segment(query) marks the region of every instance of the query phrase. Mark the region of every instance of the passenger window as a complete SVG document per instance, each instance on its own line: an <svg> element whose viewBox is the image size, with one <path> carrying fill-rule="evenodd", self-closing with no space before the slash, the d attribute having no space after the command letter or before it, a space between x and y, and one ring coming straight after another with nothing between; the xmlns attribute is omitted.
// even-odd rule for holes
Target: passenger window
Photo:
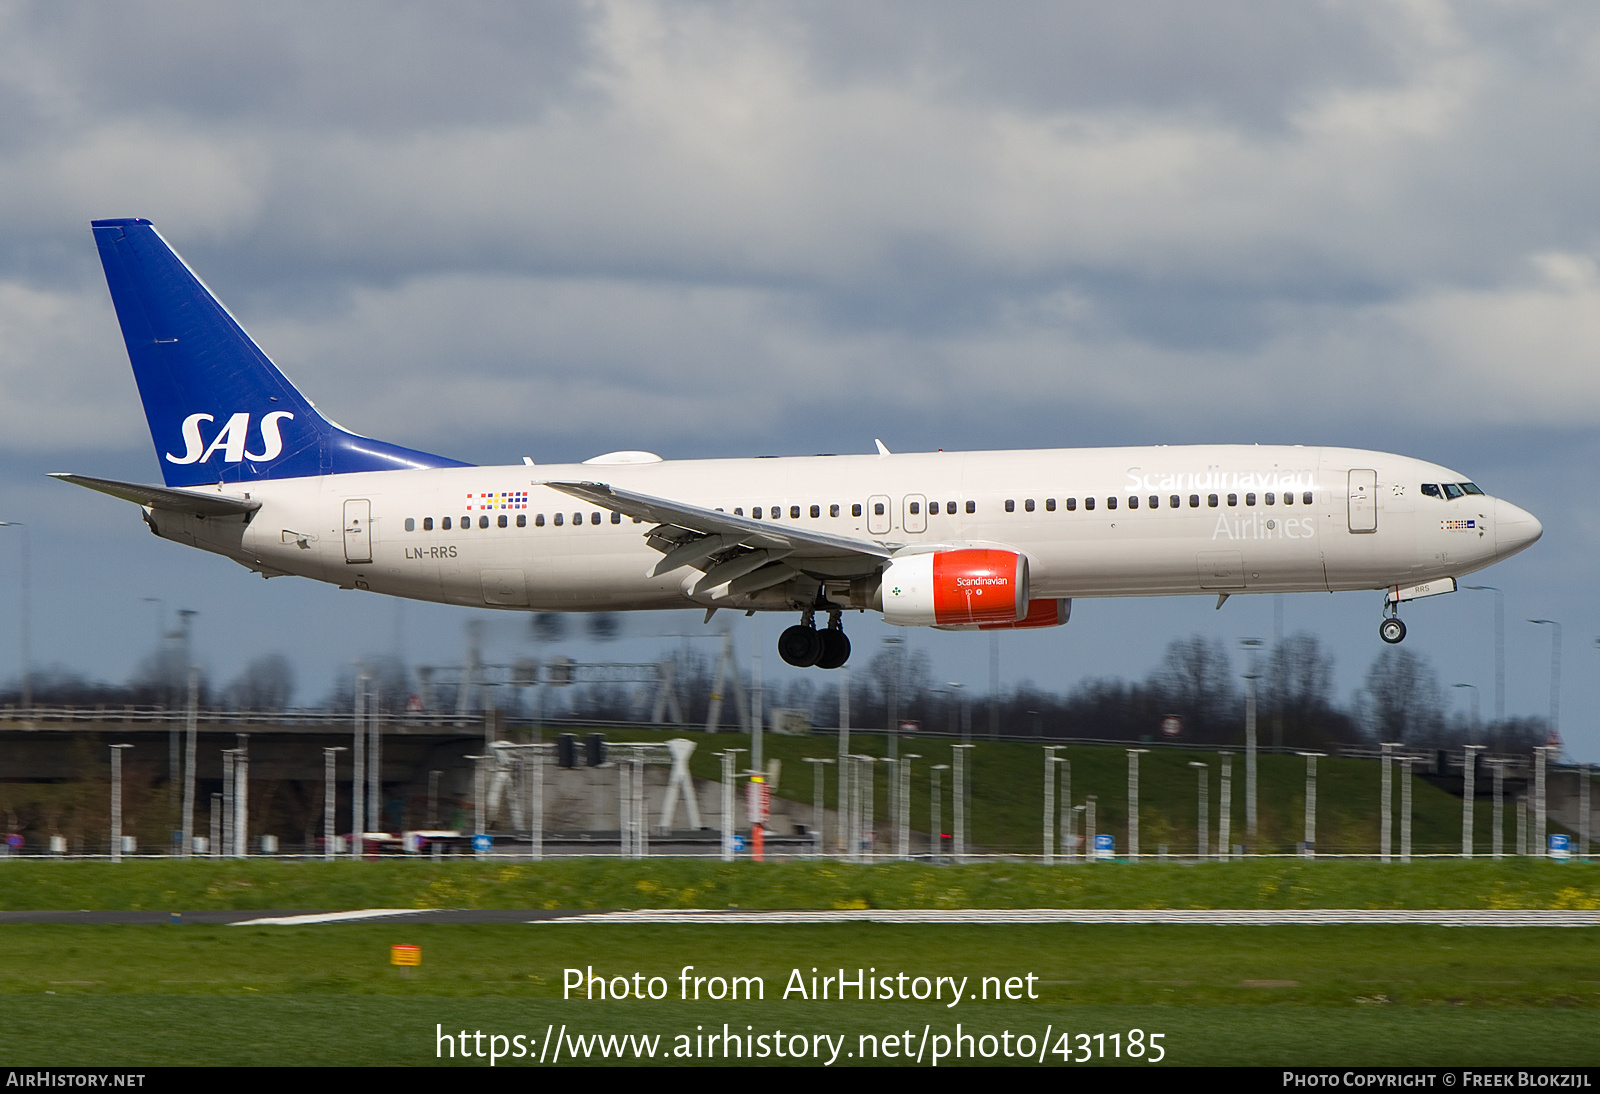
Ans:
<svg viewBox="0 0 1600 1094"><path fill-rule="evenodd" d="M1455 484L1443 484L1443 488L1448 499L1453 500L1463 496L1463 492L1459 486Z"/></svg>
<svg viewBox="0 0 1600 1094"><path fill-rule="evenodd" d="M479 529L487 529L490 523L487 516L479 516Z"/></svg>
<svg viewBox="0 0 1600 1094"><path fill-rule="evenodd" d="M433 530L434 524L433 518L429 517L423 519L423 531L429 531Z"/></svg>
<svg viewBox="0 0 1600 1094"><path fill-rule="evenodd" d="M879 502L874 504L874 515L881 516L885 515L885 503Z"/></svg>
<svg viewBox="0 0 1600 1094"><path fill-rule="evenodd" d="M733 511L734 515L743 516L744 512L742 507L735 507Z"/></svg>
<svg viewBox="0 0 1600 1094"><path fill-rule="evenodd" d="M1030 498L1025 500L1024 505L1025 511L1030 512L1035 511L1035 500Z"/></svg>
<svg viewBox="0 0 1600 1094"><path fill-rule="evenodd" d="M1293 505L1294 503L1295 495L1291 492L1286 492L1283 497L1283 504L1288 505Z"/></svg>
<svg viewBox="0 0 1600 1094"><path fill-rule="evenodd" d="M1130 496L1128 499L1128 508L1133 509L1137 509L1139 506L1139 500L1137 496Z"/></svg>
<svg viewBox="0 0 1600 1094"><path fill-rule="evenodd" d="M471 529L471 519L470 515L466 515L461 519L460 526L463 529Z"/></svg>
<svg viewBox="0 0 1600 1094"><path fill-rule="evenodd" d="M862 515L862 506L858 503L852 503L852 516L859 517Z"/></svg>
<svg viewBox="0 0 1600 1094"><path fill-rule="evenodd" d="M1148 507L1152 509L1159 509L1159 497L1153 495L1148 498Z"/></svg>
<svg viewBox="0 0 1600 1094"><path fill-rule="evenodd" d="M498 516L497 523L499 528L507 528L509 524L507 515L502 514Z"/></svg>
<svg viewBox="0 0 1600 1094"><path fill-rule="evenodd" d="M1246 505L1249 507L1255 507L1257 500L1255 493L1246 493Z"/></svg>
<svg viewBox="0 0 1600 1094"><path fill-rule="evenodd" d="M410 518L406 518L404 523L405 531L410 532L415 530L415 522L414 518Z"/></svg>
<svg viewBox="0 0 1600 1094"><path fill-rule="evenodd" d="M1067 511L1075 511L1077 507L1077 499L1068 497L1065 503Z"/></svg>
<svg viewBox="0 0 1600 1094"><path fill-rule="evenodd" d="M954 500L946 503L946 515L957 515L957 504Z"/></svg>
<svg viewBox="0 0 1600 1094"><path fill-rule="evenodd" d="M1056 499L1050 498L1046 500L1045 505L1046 511L1051 512L1056 511Z"/></svg>
<svg viewBox="0 0 1600 1094"><path fill-rule="evenodd" d="M572 513L572 524L575 526L581 526L583 523L583 516L581 512Z"/></svg>
<svg viewBox="0 0 1600 1094"><path fill-rule="evenodd" d="M790 517L794 519L798 519L802 513L799 505L790 506Z"/></svg>
<svg viewBox="0 0 1600 1094"><path fill-rule="evenodd" d="M1302 494L1302 503L1306 505L1313 504L1313 492L1307 491Z"/></svg>
<svg viewBox="0 0 1600 1094"><path fill-rule="evenodd" d="M1095 509L1095 498L1091 497L1086 497L1084 500L1084 506L1086 510L1091 511Z"/></svg>
<svg viewBox="0 0 1600 1094"><path fill-rule="evenodd" d="M1199 495L1189 495L1189 506L1192 508L1197 508L1200 504L1200 499Z"/></svg>
<svg viewBox="0 0 1600 1094"><path fill-rule="evenodd" d="M752 512L751 514L753 519L762 519L764 510L761 506L752 507Z"/></svg>
<svg viewBox="0 0 1600 1094"><path fill-rule="evenodd" d="M1118 505L1118 500L1115 496L1107 497L1106 504L1108 509L1115 510Z"/></svg>
<svg viewBox="0 0 1600 1094"><path fill-rule="evenodd" d="M613 525L620 524L622 515L620 512L612 511L610 520Z"/></svg>
<svg viewBox="0 0 1600 1094"><path fill-rule="evenodd" d="M602 515L598 512L592 512L590 522L593 525L598 525L602 523Z"/></svg>
<svg viewBox="0 0 1600 1094"><path fill-rule="evenodd" d="M1169 498L1169 507L1175 509L1180 507L1181 503L1181 498L1177 495L1171 495Z"/></svg>
<svg viewBox="0 0 1600 1094"><path fill-rule="evenodd" d="M821 513L819 505L812 505L809 510L811 518L819 518Z"/></svg>
<svg viewBox="0 0 1600 1094"><path fill-rule="evenodd" d="M840 505L836 504L831 504L829 510L829 516L836 518L841 515Z"/></svg>
<svg viewBox="0 0 1600 1094"><path fill-rule="evenodd" d="M976 505L974 500L968 500L965 505L966 511L969 515L975 513Z"/></svg>
<svg viewBox="0 0 1600 1094"><path fill-rule="evenodd" d="M527 517L525 513L518 513L516 520L516 527L523 528L527 526Z"/></svg>
<svg viewBox="0 0 1600 1094"><path fill-rule="evenodd" d="M1231 493L1227 495L1227 503L1229 507L1236 507L1238 503L1238 498L1237 494Z"/></svg>
<svg viewBox="0 0 1600 1094"><path fill-rule="evenodd" d="M553 519L554 526L559 527L564 526L564 514L559 512L554 514Z"/></svg>
<svg viewBox="0 0 1600 1094"><path fill-rule="evenodd" d="M1004 504L1004 510L1009 513L1014 512L1015 510L1015 501L1012 499L1007 499Z"/></svg>
<svg viewBox="0 0 1600 1094"><path fill-rule="evenodd" d="M1270 506L1275 505L1275 493L1269 492L1264 495L1265 505Z"/></svg>
<svg viewBox="0 0 1600 1094"><path fill-rule="evenodd" d="M442 518L441 525L441 530L451 530L452 525L452 521L450 517Z"/></svg>
<svg viewBox="0 0 1600 1094"><path fill-rule="evenodd" d="M909 511L911 515L920 515L920 503L914 501L909 503Z"/></svg>
<svg viewBox="0 0 1600 1094"><path fill-rule="evenodd" d="M1219 497L1215 494L1211 494L1207 496L1208 507L1217 507L1219 504Z"/></svg>
<svg viewBox="0 0 1600 1094"><path fill-rule="evenodd" d="M535 527L545 527L545 515L541 513L536 515L535 520Z"/></svg>

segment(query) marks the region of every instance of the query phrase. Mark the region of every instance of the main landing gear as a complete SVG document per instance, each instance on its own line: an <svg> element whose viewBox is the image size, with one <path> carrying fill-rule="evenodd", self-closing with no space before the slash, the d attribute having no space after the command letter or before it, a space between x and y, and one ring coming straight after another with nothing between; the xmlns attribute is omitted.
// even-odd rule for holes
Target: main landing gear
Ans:
<svg viewBox="0 0 1600 1094"><path fill-rule="evenodd" d="M798 667L839 668L845 664L851 652L850 642L842 630L839 610L830 611L826 629L817 630L814 622L815 612L809 610L803 613L802 622L783 631L778 640L778 652L784 663Z"/></svg>

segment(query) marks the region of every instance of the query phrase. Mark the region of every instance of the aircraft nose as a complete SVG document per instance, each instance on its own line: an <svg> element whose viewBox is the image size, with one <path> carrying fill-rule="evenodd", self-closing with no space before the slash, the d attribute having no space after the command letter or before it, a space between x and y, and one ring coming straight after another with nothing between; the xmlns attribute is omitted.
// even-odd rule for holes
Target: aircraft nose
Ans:
<svg viewBox="0 0 1600 1094"><path fill-rule="evenodd" d="M1542 535L1542 526L1538 519L1526 511L1505 501L1495 499L1495 532L1498 557L1507 557L1533 545Z"/></svg>

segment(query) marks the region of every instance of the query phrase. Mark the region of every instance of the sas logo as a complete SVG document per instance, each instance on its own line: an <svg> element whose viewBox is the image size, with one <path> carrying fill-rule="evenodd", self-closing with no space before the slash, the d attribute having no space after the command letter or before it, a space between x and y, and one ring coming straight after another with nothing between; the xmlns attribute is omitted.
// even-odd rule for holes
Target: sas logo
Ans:
<svg viewBox="0 0 1600 1094"><path fill-rule="evenodd" d="M186 449L182 457L165 452L165 459L174 464L183 465L207 462L220 450L225 462L238 463L247 458L253 461L265 461L275 459L283 451L283 441L280 432L280 420L294 418L293 412L273 411L262 417L259 428L262 452L247 452L251 415L247 412L234 413L207 445L202 435L201 422L215 422L215 416L205 413L193 414L184 419L181 429Z"/></svg>

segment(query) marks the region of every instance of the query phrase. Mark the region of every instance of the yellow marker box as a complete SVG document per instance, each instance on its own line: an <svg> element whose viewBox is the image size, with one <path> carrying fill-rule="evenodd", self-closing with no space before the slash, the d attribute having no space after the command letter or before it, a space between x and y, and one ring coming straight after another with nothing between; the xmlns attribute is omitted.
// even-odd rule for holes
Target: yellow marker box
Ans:
<svg viewBox="0 0 1600 1094"><path fill-rule="evenodd" d="M391 964L395 966L419 966L421 962L421 951L419 946L413 945L391 945Z"/></svg>

